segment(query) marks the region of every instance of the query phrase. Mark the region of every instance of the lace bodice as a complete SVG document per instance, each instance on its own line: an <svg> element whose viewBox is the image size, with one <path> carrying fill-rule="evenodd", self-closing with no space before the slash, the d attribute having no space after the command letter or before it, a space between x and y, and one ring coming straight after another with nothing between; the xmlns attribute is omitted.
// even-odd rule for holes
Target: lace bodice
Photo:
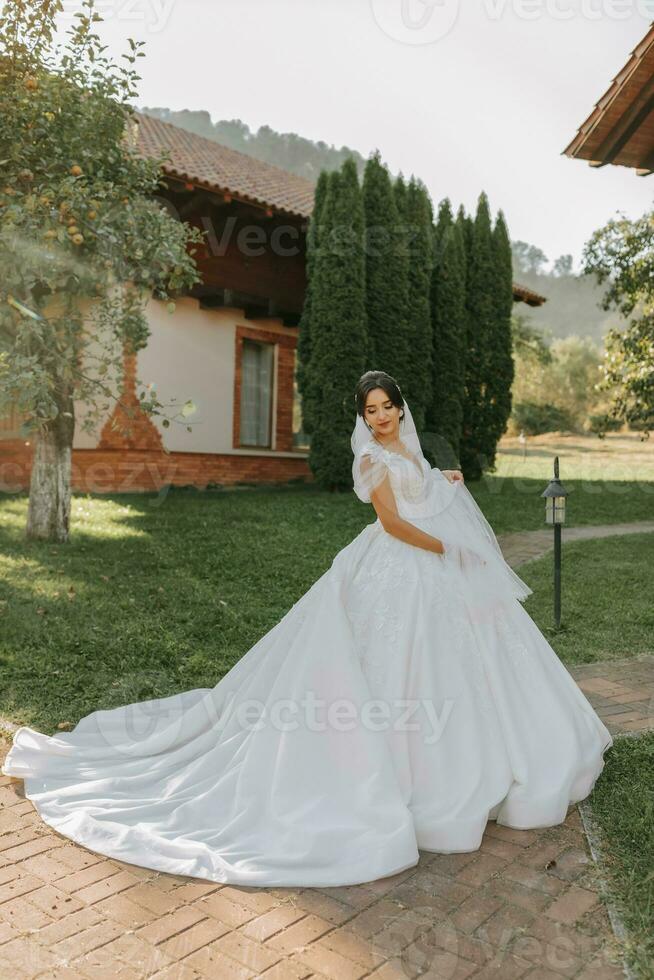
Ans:
<svg viewBox="0 0 654 980"><path fill-rule="evenodd" d="M453 496L457 488L448 481L440 469L430 466L424 456L410 458L402 453L387 449L373 437L363 449L362 456L371 458L378 469L383 468L388 475L399 513L406 518L426 516L441 511Z"/></svg>

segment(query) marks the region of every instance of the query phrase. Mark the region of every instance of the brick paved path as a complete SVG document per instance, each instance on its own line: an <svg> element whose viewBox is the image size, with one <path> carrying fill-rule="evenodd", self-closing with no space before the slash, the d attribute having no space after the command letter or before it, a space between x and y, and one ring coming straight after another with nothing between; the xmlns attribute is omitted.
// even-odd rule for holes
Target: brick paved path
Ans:
<svg viewBox="0 0 654 980"><path fill-rule="evenodd" d="M516 568L523 563L542 556L553 548L553 528L545 528L534 531L509 533L496 535L504 556L509 564ZM603 525L593 525L573 527L563 526L562 533L562 543L594 538L635 533L654 532L654 520L621 524Z"/></svg>
<svg viewBox="0 0 654 980"><path fill-rule="evenodd" d="M398 875L362 885L336 888L266 889L226 886L152 871L105 858L76 845L44 824L22 792L23 782L0 776L0 977L64 980L132 980L151 977L160 980L229 980L237 978L358 980L363 977L390 980L416 977L483 980L528 977L532 980L617 980L623 976L618 945L599 895L599 881L576 807L571 807L564 825L521 832L489 822L479 852L446 856L422 852L418 866ZM612 732L633 732L654 727L654 656L572 668L571 673ZM537 531L500 540L507 559L515 566L551 547L551 532ZM590 536L591 528L565 529L565 538ZM10 742L0 740L0 757L4 758ZM611 533L629 533L635 526L622 526Z"/></svg>

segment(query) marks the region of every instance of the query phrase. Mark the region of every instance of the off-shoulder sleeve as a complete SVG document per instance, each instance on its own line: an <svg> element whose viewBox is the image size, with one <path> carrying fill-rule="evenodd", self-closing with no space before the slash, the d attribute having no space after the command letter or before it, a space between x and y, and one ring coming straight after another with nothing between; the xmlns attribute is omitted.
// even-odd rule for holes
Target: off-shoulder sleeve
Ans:
<svg viewBox="0 0 654 980"><path fill-rule="evenodd" d="M367 503L371 501L371 495L381 484L389 473L389 454L384 448L371 442L364 446L361 452L354 458L352 470L354 490L359 499Z"/></svg>

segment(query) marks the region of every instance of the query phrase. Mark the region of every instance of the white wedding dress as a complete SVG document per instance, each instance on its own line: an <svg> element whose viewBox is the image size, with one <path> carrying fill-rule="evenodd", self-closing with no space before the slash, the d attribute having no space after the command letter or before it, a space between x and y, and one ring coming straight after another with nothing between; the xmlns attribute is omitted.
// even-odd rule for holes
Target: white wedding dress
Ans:
<svg viewBox="0 0 654 980"><path fill-rule="evenodd" d="M336 555L330 568L215 686L91 713L71 731L48 736L25 726L17 730L1 772L24 779L25 792L45 822L63 835L103 855L160 871L250 886L333 886L360 883L393 874L418 863L418 849L448 853L477 850L489 818L514 829L544 827L564 822L569 805L587 797L601 771L613 738L520 602L532 591L506 564L489 525L462 481L451 482L420 453L411 458L388 450L372 438L359 457L389 475L400 515L445 541L446 555L432 553L394 537L376 519Z"/></svg>

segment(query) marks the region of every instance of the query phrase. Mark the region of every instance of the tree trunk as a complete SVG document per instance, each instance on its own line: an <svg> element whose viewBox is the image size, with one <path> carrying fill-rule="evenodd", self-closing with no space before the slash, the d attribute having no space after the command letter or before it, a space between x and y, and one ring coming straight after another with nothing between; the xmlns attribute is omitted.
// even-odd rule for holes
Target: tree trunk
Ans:
<svg viewBox="0 0 654 980"><path fill-rule="evenodd" d="M69 530L71 491L71 466L72 448L75 424L73 400L69 395L59 402L59 415L41 429L36 439L31 475L29 504L26 531L27 538L64 542L68 540Z"/></svg>

